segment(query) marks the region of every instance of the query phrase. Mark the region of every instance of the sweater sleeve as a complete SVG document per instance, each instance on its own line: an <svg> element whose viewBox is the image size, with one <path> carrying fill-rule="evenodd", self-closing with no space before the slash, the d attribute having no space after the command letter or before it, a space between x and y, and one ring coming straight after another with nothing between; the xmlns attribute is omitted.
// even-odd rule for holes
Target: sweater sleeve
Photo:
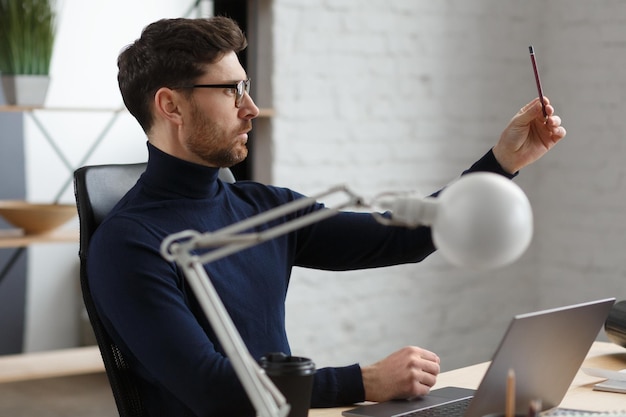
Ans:
<svg viewBox="0 0 626 417"><path fill-rule="evenodd" d="M514 178L518 175L519 171L513 174L509 173L503 169L496 159L491 148L486 154L477 161L468 169L463 172L463 174L474 172L492 172L503 176L510 179Z"/></svg>
<svg viewBox="0 0 626 417"><path fill-rule="evenodd" d="M365 400L364 388L362 378L360 365L354 364L346 367L328 368L322 368L317 371L315 376L311 404L311 406L317 408L354 404Z"/></svg>

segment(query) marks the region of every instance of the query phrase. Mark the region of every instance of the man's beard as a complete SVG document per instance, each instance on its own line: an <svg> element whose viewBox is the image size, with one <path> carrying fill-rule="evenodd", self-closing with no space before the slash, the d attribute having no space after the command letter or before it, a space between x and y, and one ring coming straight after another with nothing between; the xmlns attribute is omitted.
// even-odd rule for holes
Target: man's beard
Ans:
<svg viewBox="0 0 626 417"><path fill-rule="evenodd" d="M211 121L196 107L194 109L193 118L196 122L196 126L193 133L188 136L186 143L190 151L210 166L223 167L231 167L244 160L247 156L248 150L245 144L242 146L239 142L233 143L232 139L241 132L250 128L251 122L249 121L244 122L235 132L227 132L215 123Z"/></svg>

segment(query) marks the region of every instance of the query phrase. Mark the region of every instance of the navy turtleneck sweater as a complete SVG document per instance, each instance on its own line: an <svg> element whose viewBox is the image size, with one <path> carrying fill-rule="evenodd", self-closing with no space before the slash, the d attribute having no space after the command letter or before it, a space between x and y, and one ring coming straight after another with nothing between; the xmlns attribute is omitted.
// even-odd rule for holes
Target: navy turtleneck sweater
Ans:
<svg viewBox="0 0 626 417"><path fill-rule="evenodd" d="M216 230L301 197L294 191L247 181L224 183L218 177L218 169L194 164L173 157L148 144L149 158L147 169L138 182L117 205L97 230L90 243L87 268L93 297L106 328L125 355L141 383L140 390L151 416L203 416L254 415L254 411L229 361L177 265L163 259L159 251L162 240L170 234L190 229L202 232ZM292 266L299 266L330 270L345 270L376 267L420 261L435 250L428 227L410 229L380 226L369 214L347 212L209 264L205 268L252 356L258 358L269 352L291 353L285 329L285 302ZM359 364L344 367L319 369L315 375L312 407L345 405L365 400ZM490 151L467 171L492 171L506 176ZM325 209L320 203L274 222L278 224L311 211Z"/></svg>

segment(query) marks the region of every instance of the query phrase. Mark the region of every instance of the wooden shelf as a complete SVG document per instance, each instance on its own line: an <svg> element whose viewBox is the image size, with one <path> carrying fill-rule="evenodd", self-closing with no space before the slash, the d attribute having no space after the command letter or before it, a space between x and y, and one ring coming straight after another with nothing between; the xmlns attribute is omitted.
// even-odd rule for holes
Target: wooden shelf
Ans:
<svg viewBox="0 0 626 417"><path fill-rule="evenodd" d="M24 247L38 243L52 243L75 242L79 242L79 231L70 229L68 230L60 230L42 234L25 235L18 229L5 229L0 231L0 248L11 248Z"/></svg>
<svg viewBox="0 0 626 417"><path fill-rule="evenodd" d="M36 379L104 372L104 366L100 352L97 346L72 348L49 351L0 356L0 383L11 382Z"/></svg>
<svg viewBox="0 0 626 417"><path fill-rule="evenodd" d="M24 106L4 105L0 105L0 112L25 112L40 111L63 112L99 112L118 113L126 111L126 107L110 108L86 107L46 107ZM260 108L260 112L258 117L265 118L270 118L276 114L272 108Z"/></svg>
<svg viewBox="0 0 626 417"><path fill-rule="evenodd" d="M125 111L125 107L113 108L79 107L48 107L26 106L4 105L0 105L0 112L19 112L44 111L67 112L112 112L112 113Z"/></svg>
<svg viewBox="0 0 626 417"><path fill-rule="evenodd" d="M275 112L274 109L270 108L259 108L260 112L258 117L265 118L271 118L275 116Z"/></svg>

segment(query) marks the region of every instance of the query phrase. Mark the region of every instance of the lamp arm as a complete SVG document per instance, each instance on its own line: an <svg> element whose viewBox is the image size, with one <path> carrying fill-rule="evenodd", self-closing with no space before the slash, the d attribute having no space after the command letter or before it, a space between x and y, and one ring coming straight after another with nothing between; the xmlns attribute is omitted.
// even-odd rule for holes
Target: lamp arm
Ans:
<svg viewBox="0 0 626 417"><path fill-rule="evenodd" d="M344 186L336 186L316 195L296 200L261 213L242 221L212 232L201 233L191 230L187 230L169 235L162 242L160 252L166 260L182 263L196 261L206 264L253 246L321 221L335 215L342 209L348 207L364 207L363 199ZM259 232L244 232L313 205L322 198L331 196L336 194L346 199L333 207L311 212L287 222ZM192 250L214 248L213 250L202 255L191 255Z"/></svg>
<svg viewBox="0 0 626 417"><path fill-rule="evenodd" d="M414 228L420 226L431 226L435 223L440 202L435 197L422 197L413 195L406 193L402 194L394 193L386 193L378 196L372 201L372 205L382 210L390 210L394 215L390 217L384 217L380 212L371 212L372 216L380 223L386 226L400 226L410 228Z"/></svg>
<svg viewBox="0 0 626 417"><path fill-rule="evenodd" d="M297 211L311 206L322 199L336 195L346 200L333 205L336 211L346 207L364 206L363 199L354 193L345 186L341 185L330 188L325 191L308 197L300 198L256 215L250 218L223 228L211 234L217 236L239 233L257 226L269 223L274 220ZM213 241L214 237L207 235L207 241ZM309 225L316 221L311 221Z"/></svg>

